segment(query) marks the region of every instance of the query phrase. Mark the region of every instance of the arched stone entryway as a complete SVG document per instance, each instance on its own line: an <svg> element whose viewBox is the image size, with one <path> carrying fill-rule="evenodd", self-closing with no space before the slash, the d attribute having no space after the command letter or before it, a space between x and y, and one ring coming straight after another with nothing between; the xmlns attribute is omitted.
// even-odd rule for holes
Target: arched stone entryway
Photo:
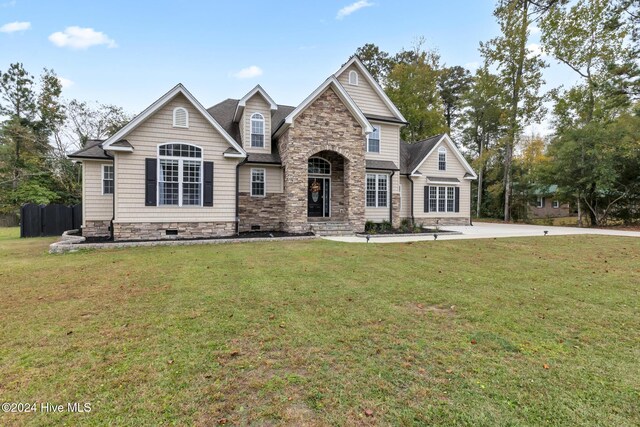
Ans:
<svg viewBox="0 0 640 427"><path fill-rule="evenodd" d="M347 221L348 200L345 196L345 169L349 161L344 156L334 151L323 150L310 156L308 160L308 173L307 180L308 184L307 199L307 222L322 221Z"/></svg>

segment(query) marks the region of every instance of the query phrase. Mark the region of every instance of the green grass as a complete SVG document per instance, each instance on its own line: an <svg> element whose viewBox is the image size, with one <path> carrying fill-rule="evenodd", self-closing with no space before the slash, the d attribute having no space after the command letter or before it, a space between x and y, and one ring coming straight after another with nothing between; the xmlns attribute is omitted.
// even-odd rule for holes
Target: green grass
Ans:
<svg viewBox="0 0 640 427"><path fill-rule="evenodd" d="M0 401L39 402L91 402L90 414L0 414L0 425L212 425L225 420L230 424L285 425L636 425L640 424L640 239L599 236L583 236L431 242L408 244L344 244L325 241L309 241L141 248L48 255L49 239L18 239L16 229L0 229Z"/></svg>

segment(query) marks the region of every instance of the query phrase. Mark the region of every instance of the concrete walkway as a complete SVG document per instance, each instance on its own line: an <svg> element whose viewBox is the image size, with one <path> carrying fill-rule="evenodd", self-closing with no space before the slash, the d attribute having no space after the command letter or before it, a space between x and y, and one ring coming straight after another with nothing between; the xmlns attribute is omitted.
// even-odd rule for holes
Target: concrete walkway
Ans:
<svg viewBox="0 0 640 427"><path fill-rule="evenodd" d="M635 237L640 237L640 232L630 231L568 227L530 225L522 224L480 223L474 223L474 226L449 226L443 227L443 229L460 232L463 234L451 235L442 234L438 235L438 240L480 239L485 238L522 237L543 236L546 229L549 236L568 235L581 235L588 234ZM382 237L371 237L370 243L396 243L426 241L434 241L433 235L424 236L415 236L408 235L404 236ZM344 242L355 242L366 243L365 237L346 236L344 237L324 237L325 239Z"/></svg>

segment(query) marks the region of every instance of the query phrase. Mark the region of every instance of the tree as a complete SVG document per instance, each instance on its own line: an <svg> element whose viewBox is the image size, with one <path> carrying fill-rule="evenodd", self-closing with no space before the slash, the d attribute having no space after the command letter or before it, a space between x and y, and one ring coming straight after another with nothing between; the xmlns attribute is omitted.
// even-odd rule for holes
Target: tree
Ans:
<svg viewBox="0 0 640 427"><path fill-rule="evenodd" d="M444 107L444 115L448 129L452 132L452 125L457 117L462 105L462 98L470 89L472 79L469 71L463 67L460 66L444 67L439 74L438 85L440 94Z"/></svg>
<svg viewBox="0 0 640 427"><path fill-rule="evenodd" d="M68 119L65 125L64 136L71 141L78 149L83 147L88 140L105 139L120 129L133 118L120 107L114 105L94 103L89 103L84 101L72 100L67 104L67 115Z"/></svg>
<svg viewBox="0 0 640 427"><path fill-rule="evenodd" d="M393 66L393 60L387 52L381 51L377 45L370 43L368 43L356 49L355 53L360 59L373 77L381 86L384 86L386 82L386 78Z"/></svg>
<svg viewBox="0 0 640 427"><path fill-rule="evenodd" d="M493 152L493 148L504 133L504 127L502 121L503 116L506 110L504 103L505 98L499 77L491 73L486 65L478 69L472 79L470 88L462 97L463 110L460 116L461 142L475 157L474 165L478 173L476 205L476 216L481 217L483 202L485 169Z"/></svg>
<svg viewBox="0 0 640 427"><path fill-rule="evenodd" d="M437 85L439 72L439 57L436 53L423 50L420 42L411 52L403 51L396 55L396 58L403 58L400 62L396 62L388 76L386 90L387 94L409 122L401 131L402 138L408 141L416 141L447 131Z"/></svg>
<svg viewBox="0 0 640 427"><path fill-rule="evenodd" d="M490 65L496 66L502 84L507 90L507 101L509 108L506 117L507 130L503 147L504 175L503 179L504 199L504 219L509 222L511 218L512 164L514 147L523 127L530 123L540 120L544 113L542 98L539 94L540 88L544 82L542 78L542 69L546 66L539 56L531 53L527 48L529 28L534 17L540 17L550 7L546 3L529 0L501 0L494 12L500 26L502 34L486 43L480 43L481 53Z"/></svg>

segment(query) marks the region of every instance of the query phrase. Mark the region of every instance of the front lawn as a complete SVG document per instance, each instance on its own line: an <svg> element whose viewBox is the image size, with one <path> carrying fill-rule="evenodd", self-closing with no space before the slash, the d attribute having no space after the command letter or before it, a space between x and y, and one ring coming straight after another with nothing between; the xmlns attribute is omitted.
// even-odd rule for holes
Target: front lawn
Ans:
<svg viewBox="0 0 640 427"><path fill-rule="evenodd" d="M91 403L91 413L0 414L0 425L212 425L219 424L304 425L631 425L640 425L640 239L598 236L578 236L425 242L409 244L344 244L326 241L308 241L141 248L48 255L49 239L18 239L17 229L0 229L0 402Z"/></svg>

